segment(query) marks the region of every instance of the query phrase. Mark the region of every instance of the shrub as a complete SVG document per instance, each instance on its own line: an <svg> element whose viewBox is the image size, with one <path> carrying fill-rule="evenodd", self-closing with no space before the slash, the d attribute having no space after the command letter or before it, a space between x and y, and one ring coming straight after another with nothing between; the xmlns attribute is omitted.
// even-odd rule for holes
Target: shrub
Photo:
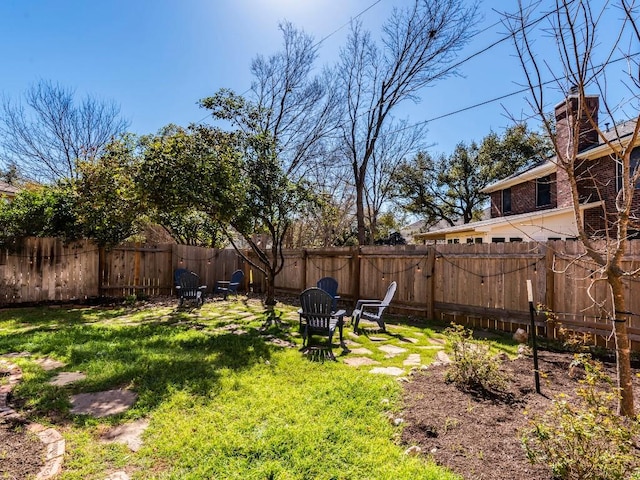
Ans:
<svg viewBox="0 0 640 480"><path fill-rule="evenodd" d="M540 417L531 420L531 427L523 433L522 440L529 459L532 463L545 463L551 468L555 478L567 480L605 479L610 480L629 478L640 478L640 418L631 419L615 414L618 397L618 392L611 384L611 380L602 370L601 364L591 360L585 355L576 355L573 363L584 365L586 375L577 391L577 400L572 400L564 394L555 398L551 408Z"/></svg>
<svg viewBox="0 0 640 480"><path fill-rule="evenodd" d="M460 388L472 390L479 390L484 392L505 390L507 383L507 377L500 369L501 361L490 353L487 343L473 338L472 331L454 323L445 331L449 345L452 351L452 362L445 376L446 380L456 383Z"/></svg>

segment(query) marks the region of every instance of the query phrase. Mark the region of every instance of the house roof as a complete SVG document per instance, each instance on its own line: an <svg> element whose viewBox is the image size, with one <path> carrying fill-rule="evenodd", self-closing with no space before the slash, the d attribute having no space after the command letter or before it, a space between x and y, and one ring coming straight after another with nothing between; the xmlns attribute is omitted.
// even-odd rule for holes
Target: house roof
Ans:
<svg viewBox="0 0 640 480"><path fill-rule="evenodd" d="M516 224L528 221L533 221L545 217L547 218L560 215L564 215L573 211L573 206L568 207L557 208L500 217L496 217L489 219L446 228L415 235L416 239L431 240L445 239L447 235L452 234L472 232L487 232L499 226ZM601 205L603 202L594 202L580 206L581 210L589 209Z"/></svg>
<svg viewBox="0 0 640 480"><path fill-rule="evenodd" d="M594 159L599 158L611 151L611 148L607 142L619 141L621 145L626 145L630 140L636 124L637 119L622 122L609 129L603 131L605 139L599 139L599 143L583 150L577 155L582 159ZM514 174L491 184L480 191L483 193L489 193L511 187L511 186L548 175L557 171L556 155L546 160L537 163L525 170ZM640 145L640 135L636 140L635 145Z"/></svg>
<svg viewBox="0 0 640 480"><path fill-rule="evenodd" d="M507 188L517 184L545 176L555 172L557 169L556 163L554 162L555 156L551 159L540 162L521 172L512 175L491 184L481 190L482 193L489 193Z"/></svg>
<svg viewBox="0 0 640 480"><path fill-rule="evenodd" d="M0 195L2 195L15 196L20 189L17 187L3 181L0 181Z"/></svg>

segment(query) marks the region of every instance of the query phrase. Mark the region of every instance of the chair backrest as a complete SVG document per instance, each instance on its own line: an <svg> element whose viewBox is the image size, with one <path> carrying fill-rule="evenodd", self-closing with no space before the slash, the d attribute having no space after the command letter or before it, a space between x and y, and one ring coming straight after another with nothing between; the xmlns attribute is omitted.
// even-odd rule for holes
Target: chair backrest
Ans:
<svg viewBox="0 0 640 480"><path fill-rule="evenodd" d="M332 277L323 277L318 281L316 286L326 292L333 297L337 296L338 281Z"/></svg>
<svg viewBox="0 0 640 480"><path fill-rule="evenodd" d="M317 287L311 287L300 293L301 317L305 319L308 325L314 328L324 328L328 329L332 313L333 297L323 290Z"/></svg>
<svg viewBox="0 0 640 480"><path fill-rule="evenodd" d="M180 296L189 298L192 297L196 297L200 286L200 277L195 273L190 271L186 271L181 274L179 278L178 283L180 287Z"/></svg>
<svg viewBox="0 0 640 480"><path fill-rule="evenodd" d="M335 312L337 306L337 301L338 297L337 293L338 287L338 281L332 277L324 277L317 281L317 287L323 290L333 297L333 302L332 307Z"/></svg>
<svg viewBox="0 0 640 480"><path fill-rule="evenodd" d="M384 309L389 305L395 294L397 288L397 284L394 280L389 286L386 293L384 298L378 310L378 317L382 316Z"/></svg>
<svg viewBox="0 0 640 480"><path fill-rule="evenodd" d="M179 282L181 275L189 271L189 270L183 268L179 268L174 271L174 284L175 286L179 285Z"/></svg>
<svg viewBox="0 0 640 480"><path fill-rule="evenodd" d="M244 272L241 270L237 270L233 272L233 273L230 280L229 289L230 292L236 292L242 281L244 277Z"/></svg>

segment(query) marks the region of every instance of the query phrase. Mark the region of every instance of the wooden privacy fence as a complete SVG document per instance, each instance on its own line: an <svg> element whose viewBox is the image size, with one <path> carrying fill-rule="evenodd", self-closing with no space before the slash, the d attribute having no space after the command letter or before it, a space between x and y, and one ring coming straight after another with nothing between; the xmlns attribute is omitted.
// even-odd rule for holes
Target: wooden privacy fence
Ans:
<svg viewBox="0 0 640 480"><path fill-rule="evenodd" d="M564 329L592 335L597 344L612 346L612 320L602 316L611 302L606 282L597 278L597 269L585 255L579 241L553 241L545 244L535 243L450 244L285 250L285 266L276 279L276 292L296 295L323 276L336 277L344 306L350 308L358 298L382 298L390 281L397 281L398 288L390 310L394 312L506 331L530 327L525 280L532 280L535 302L556 313L550 322L541 314L536 319L538 334L560 339ZM233 271L241 267L245 273L245 287L259 292L265 289L266 278L231 249L212 249L179 245L147 245L127 244L105 251L86 241L67 244L57 239L30 238L11 248L0 249L0 304L80 300L96 297L122 297L133 294L152 296L172 295L173 291L173 271L177 268L187 268L198 273L211 292L217 280L227 280ZM625 280L629 332L634 350L640 350L640 279L630 277ZM627 271L640 268L640 240L633 240L624 261Z"/></svg>

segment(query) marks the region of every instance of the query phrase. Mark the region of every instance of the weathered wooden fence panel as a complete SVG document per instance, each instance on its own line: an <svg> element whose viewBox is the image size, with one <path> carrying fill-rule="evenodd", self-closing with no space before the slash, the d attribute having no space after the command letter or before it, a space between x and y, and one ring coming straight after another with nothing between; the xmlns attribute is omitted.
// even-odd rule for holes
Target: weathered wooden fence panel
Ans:
<svg viewBox="0 0 640 480"><path fill-rule="evenodd" d="M98 295L97 258L97 248L88 241L80 241L67 244L58 239L46 238L29 238L10 248L3 248L0 254L0 304L8 304L50 301L80 300Z"/></svg>

